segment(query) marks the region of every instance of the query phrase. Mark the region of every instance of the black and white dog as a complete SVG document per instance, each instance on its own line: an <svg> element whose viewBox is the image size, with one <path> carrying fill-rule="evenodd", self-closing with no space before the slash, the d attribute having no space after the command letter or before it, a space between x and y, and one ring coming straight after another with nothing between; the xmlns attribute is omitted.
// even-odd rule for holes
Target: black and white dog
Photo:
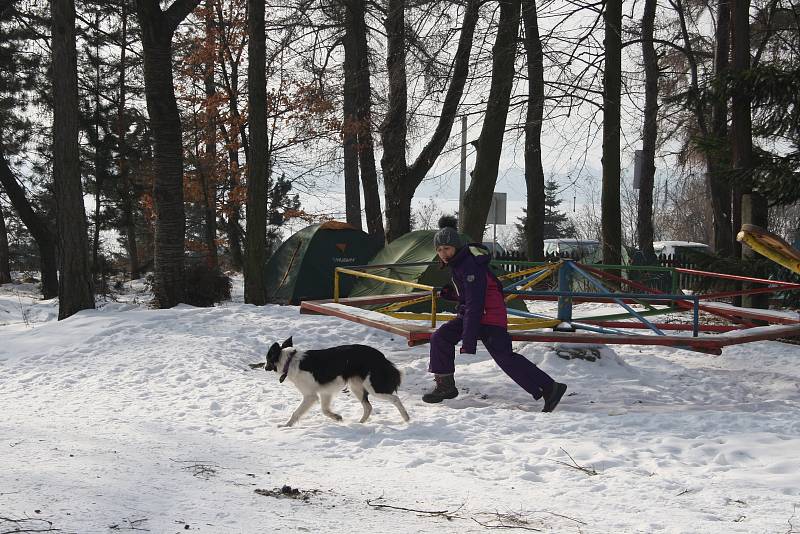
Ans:
<svg viewBox="0 0 800 534"><path fill-rule="evenodd" d="M372 410L369 395L391 402L398 410L405 422L409 421L408 413L395 393L401 382L401 372L379 351L366 345L343 345L325 349L305 351L294 349L291 336L281 345L274 343L270 348L266 357L265 371L274 371L280 373L280 383L288 378L303 395L303 400L287 422L280 426L291 427L319 400L322 412L333 420L341 421L343 417L331 411L331 400L347 384L356 398L360 400L363 408L362 423L368 420Z"/></svg>

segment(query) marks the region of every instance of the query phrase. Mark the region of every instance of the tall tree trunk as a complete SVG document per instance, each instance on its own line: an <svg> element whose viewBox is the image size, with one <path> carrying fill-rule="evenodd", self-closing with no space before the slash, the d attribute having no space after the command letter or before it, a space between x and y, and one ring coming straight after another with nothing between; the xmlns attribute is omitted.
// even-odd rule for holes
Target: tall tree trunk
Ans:
<svg viewBox="0 0 800 534"><path fill-rule="evenodd" d="M131 279L138 279L140 275L135 219L136 192L130 174L128 162L129 155L126 137L128 126L126 109L127 95L126 83L127 59L127 47L128 29L127 25L128 11L128 1L124 0L121 4L121 38L119 72L117 120L116 129L117 133L119 160L118 164L122 191L121 209L122 213L122 224L125 234L125 245L128 258Z"/></svg>
<svg viewBox="0 0 800 534"><path fill-rule="evenodd" d="M366 0L351 0L347 3L351 11L352 24L356 50L356 92L358 132L358 153L361 170L361 180L364 196L364 205L368 232L377 241L381 243L385 242L385 232L383 220L374 151L371 109L371 85L370 76L369 53L367 38L367 28L365 20L366 8Z"/></svg>
<svg viewBox="0 0 800 534"><path fill-rule="evenodd" d="M475 164L470 185L464 195L464 232L476 241L481 241L495 188L513 82L517 38L520 22L521 0L500 0L500 14L496 40L493 47L492 76L490 89L484 121L479 139Z"/></svg>
<svg viewBox="0 0 800 534"><path fill-rule="evenodd" d="M265 27L265 3L259 0L248 0L248 86L250 151L248 155L247 170L247 227L246 236L247 240L244 279L244 295L246 303L261 305L266 303L265 269L266 251L267 167L268 163L267 142Z"/></svg>
<svg viewBox="0 0 800 534"><path fill-rule="evenodd" d="M216 91L214 71L215 62L214 60L215 54L207 52L208 59L205 65L204 86L206 101L204 106L206 118L205 129L205 150L203 164L202 180L204 207L204 235L208 252L208 262L210 267L214 268L218 267L218 258L216 242L216 196L217 192L216 167L217 108L213 101ZM205 17L206 47L208 51L213 51L215 47L214 16L214 0L207 0Z"/></svg>
<svg viewBox="0 0 800 534"><path fill-rule="evenodd" d="M52 28L53 125L53 174L57 214L57 226L60 266L59 289L59 320L67 318L81 310L95 307L89 256L86 219L81 184L78 137L78 101L77 56L75 44L75 9L74 0L51 0Z"/></svg>
<svg viewBox="0 0 800 534"><path fill-rule="evenodd" d="M753 169L751 99L747 91L738 90L733 92L731 107L731 148L733 172L740 176L750 176ZM731 69L734 78L741 79L750 68L750 57L749 0L734 0L731 5L731 18L732 54ZM741 216L743 224L753 224L766 228L768 224L768 211L766 199L748 187L743 191L741 203ZM745 307L768 308L768 296L763 294L744 296L742 302ZM742 245L742 258L750 258L758 256L751 248Z"/></svg>
<svg viewBox="0 0 800 534"><path fill-rule="evenodd" d="M642 22L642 48L645 76L645 98L643 136L643 157L639 188L637 223L638 247L642 252L647 264L655 264L656 256L653 247L654 230L653 225L653 193L655 173L655 155L658 127L658 90L659 68L658 62L653 41L654 27L657 5L656 0L645 0Z"/></svg>
<svg viewBox="0 0 800 534"><path fill-rule="evenodd" d="M522 16L525 32L525 46L527 58L528 84L528 97L525 128L525 176L527 192L525 227L526 258L531 261L544 261L544 255L545 183L542 163L541 138L544 104L544 81L543 54L539 31L535 0L523 0Z"/></svg>
<svg viewBox="0 0 800 534"><path fill-rule="evenodd" d="M466 7L452 71L451 79L436 128L430 139L411 166L407 165L405 150L407 139L407 95L405 57L404 12L405 0L390 0L385 23L388 44L387 65L389 84L388 110L380 129L383 148L381 163L384 179L386 216L386 241L390 242L411 230L411 201L415 191L435 162L448 140L468 74L469 60L474 32L478 17L480 4L478 0L468 0Z"/></svg>
<svg viewBox="0 0 800 534"><path fill-rule="evenodd" d="M149 118L154 140L154 174L153 197L155 216L154 285L154 298L160 308L170 308L184 300L184 261L185 215L183 197L183 151L180 119L175 96L172 67L172 37L179 24L199 4L200 0L176 0L166 11L162 11L157 0L136 0L143 42L145 93Z"/></svg>
<svg viewBox="0 0 800 534"><path fill-rule="evenodd" d="M59 293L57 249L57 241L55 231L49 226L48 218L41 216L34 211L22 188L15 178L0 145L0 181L16 212L31 234L39 249L40 261L40 268L42 280L42 293L45 300L57 297Z"/></svg>
<svg viewBox="0 0 800 534"><path fill-rule="evenodd" d="M10 265L10 257L7 232L2 206L0 206L0 285L11 282Z"/></svg>
<svg viewBox="0 0 800 534"><path fill-rule="evenodd" d="M608 0L605 5L604 21L605 25L605 65L603 79L603 121L601 221L602 227L603 263L608 264L619 264L621 260L622 237L620 197L620 131L621 55L622 0Z"/></svg>
<svg viewBox="0 0 800 534"><path fill-rule="evenodd" d="M101 223L102 196L106 175L105 147L106 139L101 140L100 127L100 71L99 38L95 43L95 54L98 59L95 69L94 91L95 105L93 121L94 121L94 135L96 144L94 149L95 192L94 221L92 247L91 270L95 278L95 284L102 276L102 269L99 258ZM95 32L99 27L99 14L95 14Z"/></svg>
<svg viewBox="0 0 800 534"><path fill-rule="evenodd" d="M711 133L714 143L715 151L707 155L706 183L711 205L713 230L712 247L719 256L729 257L733 256L732 199L732 191L726 176L729 169L727 134L727 123L728 107L723 88L727 78L730 48L730 9L729 0L718 0L715 40L714 76L717 87L717 93L712 106Z"/></svg>
<svg viewBox="0 0 800 534"><path fill-rule="evenodd" d="M358 131L360 127L357 114L358 69L360 63L357 58L358 50L355 34L355 18L357 18L349 1L343 2L345 31L343 39L344 51L344 77L342 139L343 143L345 200L346 221L358 229L362 229L358 151Z"/></svg>

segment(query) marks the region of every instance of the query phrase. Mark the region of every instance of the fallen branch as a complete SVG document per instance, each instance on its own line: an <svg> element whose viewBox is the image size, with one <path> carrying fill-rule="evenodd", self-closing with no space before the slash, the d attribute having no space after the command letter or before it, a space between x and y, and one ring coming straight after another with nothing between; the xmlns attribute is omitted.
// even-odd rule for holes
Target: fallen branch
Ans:
<svg viewBox="0 0 800 534"><path fill-rule="evenodd" d="M454 514L464 506L463 504L452 512L445 510L436 511L422 510L404 507L375 503L375 501L384 499L380 497L372 501L368 499L366 501L367 505L377 508L381 508L407 511L430 516L439 516L451 520L459 517Z"/></svg>
<svg viewBox="0 0 800 534"><path fill-rule="evenodd" d="M561 449L570 459L573 463L564 462L559 460L549 459L550 461L581 471L591 476L597 475L599 474L594 468L581 466L574 459L565 449L561 448Z"/></svg>
<svg viewBox="0 0 800 534"><path fill-rule="evenodd" d="M60 531L62 529L52 528L53 522L44 519L30 518L11 519L13 518L0 517L0 528L4 528L3 523L13 524L13 526L9 525L12 530L0 530L0 534L18 534L29 533L52 532ZM45 523L49 526L46 528L37 528L35 524L31 525L29 529L24 523L37 522Z"/></svg>

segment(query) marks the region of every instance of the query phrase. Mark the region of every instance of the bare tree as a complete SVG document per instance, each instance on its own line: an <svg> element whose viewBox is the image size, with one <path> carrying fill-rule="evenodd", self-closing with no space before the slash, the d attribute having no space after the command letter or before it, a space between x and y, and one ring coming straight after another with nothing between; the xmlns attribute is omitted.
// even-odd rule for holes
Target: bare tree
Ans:
<svg viewBox="0 0 800 534"><path fill-rule="evenodd" d="M654 263L656 258L652 243L654 234L653 221L653 193L655 173L655 157L658 129L658 91L659 69L658 61L653 40L657 5L657 0L645 0L644 11L642 19L642 50L645 75L645 103L644 114L642 162L639 190L637 218L637 225L638 247L642 252L647 263Z"/></svg>
<svg viewBox="0 0 800 534"><path fill-rule="evenodd" d="M545 183L542 161L541 136L544 107L544 73L542 45L539 33L536 0L523 0L522 16L525 32L525 47L527 59L528 81L528 96L525 126L525 174L527 193L527 204L524 230L526 243L525 249L529 260L541 262L544 258Z"/></svg>
<svg viewBox="0 0 800 534"><path fill-rule="evenodd" d="M2 206L0 204L0 285L11 282L9 245L8 243L7 230Z"/></svg>
<svg viewBox="0 0 800 534"><path fill-rule="evenodd" d="M731 145L733 173L747 174L752 172L753 164L751 99L747 91L734 91L731 102ZM750 66L750 45L749 0L737 0L731 3L731 47L732 53L731 72L734 77L746 76ZM768 209L766 199L753 190L744 190L741 201L741 210L742 222L766 227L768 223ZM768 304L768 296L764 294L744 296L741 303L747 307L767 308ZM742 246L742 257L753 257L757 254L748 247Z"/></svg>
<svg viewBox="0 0 800 534"><path fill-rule="evenodd" d="M249 32L248 53L248 87L250 150L248 154L247 177L247 243L245 261L245 302L258 305L266 304L266 288L264 279L266 258L266 229L267 187L269 156L267 149L267 116L266 103L265 6L262 0L248 0L248 28Z"/></svg>
<svg viewBox="0 0 800 534"><path fill-rule="evenodd" d="M53 87L53 173L57 213L57 225L60 266L59 289L59 320L67 318L81 310L95 307L89 256L86 219L81 184L78 140L79 118L78 101L77 56L75 42L75 9L74 0L51 0L52 24L52 65Z"/></svg>
<svg viewBox="0 0 800 534"><path fill-rule="evenodd" d="M602 160L602 232L603 260L605 264L617 265L621 263L622 232L621 227L620 192L620 159L621 91L621 41L622 19L622 0L608 0L605 4L604 20L605 24L605 62L603 80L603 137Z"/></svg>
<svg viewBox="0 0 800 534"><path fill-rule="evenodd" d="M181 137L181 125L175 95L172 66L172 38L178 26L200 2L200 0L176 0L163 12L159 0L136 0L142 35L144 62L145 92L150 123L154 138L154 174L153 197L155 214L154 295L159 308L170 308L182 301L184 293L184 256L185 216L183 200L183 149Z"/></svg>
<svg viewBox="0 0 800 534"><path fill-rule="evenodd" d="M469 68L469 60L474 32L478 17L479 0L467 0L458 44L449 85L435 130L413 164L409 166L406 159L408 107L406 71L406 49L405 0L389 0L385 22L388 46L387 55L388 84L388 108L380 129L383 148L381 163L384 179L387 226L386 240L390 242L411 230L411 201L416 190L442 151L449 137L466 81Z"/></svg>
<svg viewBox="0 0 800 534"><path fill-rule="evenodd" d="M472 175L472 180L464 196L463 207L465 211L463 231L476 241L481 241L495 188L513 82L516 51L516 43L520 22L521 0L500 0L500 13L497 34L492 53L492 80L483 124L478 143L475 166Z"/></svg>

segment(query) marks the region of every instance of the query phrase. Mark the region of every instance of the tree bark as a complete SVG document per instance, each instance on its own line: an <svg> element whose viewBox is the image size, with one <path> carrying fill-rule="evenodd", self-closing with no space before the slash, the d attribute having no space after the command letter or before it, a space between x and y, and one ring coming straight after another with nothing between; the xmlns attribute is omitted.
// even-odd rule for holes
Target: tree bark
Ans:
<svg viewBox="0 0 800 534"><path fill-rule="evenodd" d="M378 242L383 243L385 239L385 231L381 206L374 149L371 108L371 88L369 58L369 51L367 39L367 28L365 20L366 4L364 0L350 0L347 4L351 13L356 51L357 70L356 85L356 110L359 127L357 148L361 173L361 181L364 197L364 204L368 233Z"/></svg>
<svg viewBox="0 0 800 534"><path fill-rule="evenodd" d="M525 32L525 46L527 58L528 84L528 97L525 128L525 176L527 192L526 218L524 228L527 259L531 261L544 261L544 255L545 181L542 163L541 144L541 136L544 106L544 81L543 54L539 31L535 0L523 0L522 15Z"/></svg>
<svg viewBox="0 0 800 534"><path fill-rule="evenodd" d="M0 285L11 282L12 281L10 271L10 257L7 232L2 206L0 206Z"/></svg>
<svg viewBox="0 0 800 534"><path fill-rule="evenodd" d="M727 125L728 105L722 89L727 80L730 48L730 9L729 0L718 0L715 46L714 75L718 90L712 106L711 133L715 146L723 147L707 155L706 179L712 214L713 235L711 244L717 254L724 257L732 257L734 240L732 224L732 191L725 174L730 170L727 146Z"/></svg>
<svg viewBox="0 0 800 534"><path fill-rule="evenodd" d="M214 70L214 54L206 52L208 59L205 66L204 81L204 89L206 98L205 107L206 120L205 127L205 148L202 177L203 181L204 209L204 235L208 252L208 263L211 268L218 268L218 258L216 242L216 200L217 188L216 171L217 127L217 107L212 101L216 93L216 88ZM205 24L206 40L205 45L209 51L213 51L215 47L213 9L215 0L206 0Z"/></svg>
<svg viewBox="0 0 800 534"><path fill-rule="evenodd" d="M642 153L643 157L639 188L637 219L638 248L642 251L646 264L655 264L657 258L653 248L654 230L653 225L653 193L655 174L655 153L658 129L658 90L659 68L658 62L653 41L655 19L657 7L657 0L645 0L642 22L642 49L645 74L645 98Z"/></svg>
<svg viewBox="0 0 800 534"><path fill-rule="evenodd" d="M118 165L122 190L122 200L121 204L122 218L122 226L125 232L125 245L128 258L131 279L138 279L140 275L140 267L139 263L135 221L135 214L136 195L134 185L131 179L128 161L129 154L126 138L128 124L126 111L127 93L126 85L128 28L127 23L128 14L127 10L128 2L124 0L121 4L121 38L119 72L117 121L116 128L118 143L119 160Z"/></svg>
<svg viewBox="0 0 800 534"><path fill-rule="evenodd" d="M474 32L478 17L480 1L469 0L465 11L451 79L436 128L430 139L411 166L407 165L405 150L407 139L407 88L406 84L404 18L405 0L389 0L385 24L388 43L387 66L389 81L388 109L380 130L383 148L381 163L384 180L386 216L386 241L390 242L411 230L411 201L415 191L442 151L449 137L468 74L469 60Z"/></svg>
<svg viewBox="0 0 800 534"><path fill-rule="evenodd" d="M67 318L81 310L95 307L89 256L86 219L81 184L78 137L78 102L77 57L75 42L75 9L74 0L51 0L52 31L53 123L53 175L57 213L57 226L60 266L59 289L59 320Z"/></svg>
<svg viewBox="0 0 800 534"><path fill-rule="evenodd" d="M0 145L0 181L15 210L35 241L39 250L43 298L50 299L58 296L59 292L57 249L57 241L54 229L50 227L48 220L36 213L27 198L23 189L15 178Z"/></svg>
<svg viewBox="0 0 800 534"><path fill-rule="evenodd" d="M488 101L484 121L479 139L474 170L471 182L464 196L463 208L465 212L463 231L475 241L481 242L496 183L513 81L516 50L516 43L520 22L521 0L500 0L500 13L496 40L493 47L492 76Z"/></svg>
<svg viewBox="0 0 800 534"><path fill-rule="evenodd" d="M265 3L259 0L248 0L248 66L249 138L250 148L247 165L247 217L244 295L246 303L261 305L266 303L265 269L266 259L266 251L267 167L268 163L267 142L265 22Z"/></svg>
<svg viewBox="0 0 800 534"><path fill-rule="evenodd" d="M183 151L180 119L174 89L172 66L172 37L179 24L199 4L200 0L176 0L166 11L162 11L157 0L136 0L142 35L146 102L154 139L154 174L153 197L155 216L154 273L154 294L157 305L161 308L170 308L184 300L184 259L185 215L183 197Z"/></svg>
<svg viewBox="0 0 800 534"><path fill-rule="evenodd" d="M601 223L602 227L603 263L617 265L621 262L622 233L621 224L620 189L620 117L622 0L608 0L605 5L606 9L604 14L605 28L605 65L603 79L603 123Z"/></svg>
<svg viewBox="0 0 800 534"><path fill-rule="evenodd" d="M752 172L753 165L751 99L747 91L738 90L733 92L731 106L731 148L733 172L741 176L749 176ZM749 0L734 0L731 4L731 28L732 44L731 70L734 78L740 79L750 68L750 57ZM741 203L741 218L743 224L752 224L767 228L768 224L768 210L766 200L759 194L748 188L743 191ZM741 301L744 307L768 308L768 295L745 295ZM742 258L753 258L758 255L747 246L742 245Z"/></svg>
<svg viewBox="0 0 800 534"><path fill-rule="evenodd" d="M358 146L358 133L359 129L357 107L358 76L359 62L357 57L358 49L355 37L355 23L354 18L358 16L353 11L350 2L343 2L345 31L343 39L344 51L344 77L342 139L343 143L345 200L346 221L358 229L362 229L359 169Z"/></svg>

